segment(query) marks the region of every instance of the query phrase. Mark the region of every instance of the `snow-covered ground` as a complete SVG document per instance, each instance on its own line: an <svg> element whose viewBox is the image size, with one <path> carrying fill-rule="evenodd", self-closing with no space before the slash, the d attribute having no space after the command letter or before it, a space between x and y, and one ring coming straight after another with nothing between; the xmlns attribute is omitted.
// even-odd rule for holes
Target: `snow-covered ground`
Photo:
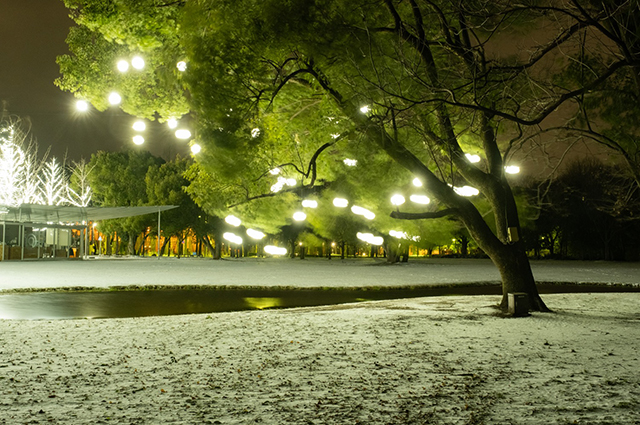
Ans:
<svg viewBox="0 0 640 425"><path fill-rule="evenodd" d="M561 294L544 296L556 313L535 313L529 318L501 318L494 307L500 298L492 296L425 298L294 309L122 319L39 321L0 320L0 424L46 423L71 424L98 423L137 424L203 423L240 424L256 423L275 424L440 424L640 424L640 293L610 294ZM443 264L439 261L392 266L330 261L271 261L126 261L0 263L1 288L60 286L108 286L123 284L119 279L129 271L128 284L217 284L303 286L312 284L362 286L361 282L398 284L439 283L433 275L458 281L491 281L490 263L463 261ZM626 265L611 267L607 264L572 263L574 271L556 262L536 270L537 279L564 281L573 274L577 282L600 272L604 282L624 281L635 276ZM59 277L86 272L84 281ZM151 273L161 281L146 279L155 267L163 271ZM539 273L547 273L555 279L542 279ZM323 273L323 280L308 273Z"/></svg>
<svg viewBox="0 0 640 425"><path fill-rule="evenodd" d="M305 287L337 287L394 286L448 284L482 282L499 282L500 278L498 271L488 259L413 259L408 262L389 265L382 259L341 259L308 258L304 260L284 258L268 258L226 259L221 261L193 258L151 258L127 259L123 258L85 261L72 260L52 261L28 261L0 262L0 290L23 288L96 287L139 285L213 285L276 287L280 286ZM640 263L585 262L575 261L533 261L532 266L535 277L540 282L575 282L640 284Z"/></svg>

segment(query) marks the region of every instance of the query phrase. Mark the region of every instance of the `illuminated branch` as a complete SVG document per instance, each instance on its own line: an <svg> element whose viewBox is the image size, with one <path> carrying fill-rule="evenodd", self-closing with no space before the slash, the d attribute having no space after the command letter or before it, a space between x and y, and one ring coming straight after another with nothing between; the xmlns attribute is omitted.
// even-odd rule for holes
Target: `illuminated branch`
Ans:
<svg viewBox="0 0 640 425"><path fill-rule="evenodd" d="M390 215L392 218L404 220L434 219L439 218L450 216L457 216L459 212L458 209L453 208L445 209L433 212L413 213L408 213L397 211L393 211Z"/></svg>

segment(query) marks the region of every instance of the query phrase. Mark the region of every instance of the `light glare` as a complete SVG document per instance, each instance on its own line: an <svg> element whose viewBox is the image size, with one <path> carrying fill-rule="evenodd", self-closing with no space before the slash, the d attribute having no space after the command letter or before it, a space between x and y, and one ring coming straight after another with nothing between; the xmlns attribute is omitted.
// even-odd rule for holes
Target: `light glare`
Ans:
<svg viewBox="0 0 640 425"><path fill-rule="evenodd" d="M144 131L146 128L146 124L142 121L135 121L132 127L135 131Z"/></svg>
<svg viewBox="0 0 640 425"><path fill-rule="evenodd" d="M191 146L190 150L191 149L192 154L198 154L201 150L201 146L199 144L195 143Z"/></svg>
<svg viewBox="0 0 640 425"><path fill-rule="evenodd" d="M513 166L506 166L505 168L505 172L508 174L518 174L520 171L520 167L511 165Z"/></svg>
<svg viewBox="0 0 640 425"><path fill-rule="evenodd" d="M399 194L394 194L390 199L392 205L399 206L405 203L405 197Z"/></svg>
<svg viewBox="0 0 640 425"><path fill-rule="evenodd" d="M111 92L108 98L109 103L112 105L116 105L120 104L122 100L121 96L117 93L115 92Z"/></svg>
<svg viewBox="0 0 640 425"><path fill-rule="evenodd" d="M239 236L238 236L233 233L229 232L226 232L223 234L223 238L231 243L239 245L243 243L243 239Z"/></svg>
<svg viewBox="0 0 640 425"><path fill-rule="evenodd" d="M140 70L144 68L145 64L145 62L142 57L138 56L134 56L131 61L131 64L135 69Z"/></svg>
<svg viewBox="0 0 640 425"><path fill-rule="evenodd" d="M296 221L304 221L307 217L307 216L304 212L300 211L298 211L293 214L293 219Z"/></svg>
<svg viewBox="0 0 640 425"><path fill-rule="evenodd" d="M348 200L347 200L343 198L334 198L333 201L333 205L340 208L344 208L348 206L349 203Z"/></svg>
<svg viewBox="0 0 640 425"><path fill-rule="evenodd" d="M76 103L76 109L81 112L84 112L88 110L89 106L88 102L87 102L83 100L78 100Z"/></svg>
<svg viewBox="0 0 640 425"><path fill-rule="evenodd" d="M182 72L186 71L187 67L187 65L185 61L180 61L178 62L177 62L176 66L179 71Z"/></svg>
<svg viewBox="0 0 640 425"><path fill-rule="evenodd" d="M129 63L125 60L121 60L117 62L117 67L118 71L123 72L127 72L129 68Z"/></svg>
<svg viewBox="0 0 640 425"><path fill-rule="evenodd" d="M468 161L472 163L476 163L480 162L481 159L479 155L472 154L466 153L465 155Z"/></svg>
<svg viewBox="0 0 640 425"><path fill-rule="evenodd" d="M319 203L315 200L303 200L302 202L302 206L305 208L317 208L318 204Z"/></svg>
<svg viewBox="0 0 640 425"><path fill-rule="evenodd" d="M248 236L252 238L253 239L259 240L264 238L265 236L266 235L262 232L249 228L246 232Z"/></svg>
<svg viewBox="0 0 640 425"><path fill-rule="evenodd" d="M233 215L227 215L229 216L225 217L225 222L233 226L237 227L241 225L241 220L237 217Z"/></svg>
<svg viewBox="0 0 640 425"><path fill-rule="evenodd" d="M287 253L287 249L271 245L268 245L264 247L264 252L271 255L286 255Z"/></svg>
<svg viewBox="0 0 640 425"><path fill-rule="evenodd" d="M175 136L179 139L184 139L182 140L188 139L191 137L191 133L189 130L185 129L180 129L175 132Z"/></svg>
<svg viewBox="0 0 640 425"><path fill-rule="evenodd" d="M168 126L170 129L174 129L177 127L178 123L178 121L174 118L172 118L167 121Z"/></svg>
<svg viewBox="0 0 640 425"><path fill-rule="evenodd" d="M134 144L138 145L142 145L143 144L145 140L144 137L140 135L137 135L133 137L133 140Z"/></svg>
<svg viewBox="0 0 640 425"><path fill-rule="evenodd" d="M410 196L410 201L414 203L421 204L429 204L430 202L430 198L427 196L414 194Z"/></svg>

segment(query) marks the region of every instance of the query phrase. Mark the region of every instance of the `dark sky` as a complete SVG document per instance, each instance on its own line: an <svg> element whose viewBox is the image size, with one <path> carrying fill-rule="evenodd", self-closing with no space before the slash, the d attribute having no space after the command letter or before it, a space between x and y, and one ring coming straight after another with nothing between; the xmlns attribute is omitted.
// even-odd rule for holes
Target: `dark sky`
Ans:
<svg viewBox="0 0 640 425"><path fill-rule="evenodd" d="M143 146L138 148L131 142L133 117L126 115L119 109L99 112L94 109L83 116L75 112L75 98L69 93L63 92L53 84L59 73L59 68L55 61L57 56L68 52L65 41L69 28L75 24L69 17L62 0L0 0L0 100L7 112L31 123L31 135L37 139L40 153L50 147L53 155L60 159L66 155L69 160L87 159L98 150L119 151L124 147L147 149L154 154L163 156L168 159L177 153L187 154L186 144L178 144L171 137L153 137L154 132L162 134L156 126L151 126L150 133L144 136L147 140Z"/></svg>

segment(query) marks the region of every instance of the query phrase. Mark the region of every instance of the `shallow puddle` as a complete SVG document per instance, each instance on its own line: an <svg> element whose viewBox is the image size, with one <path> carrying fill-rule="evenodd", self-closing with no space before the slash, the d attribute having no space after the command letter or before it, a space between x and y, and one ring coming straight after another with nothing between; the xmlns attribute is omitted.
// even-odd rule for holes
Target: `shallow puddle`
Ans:
<svg viewBox="0 0 640 425"><path fill-rule="evenodd" d="M115 318L223 312L275 308L286 308L340 304L353 302L449 295L497 295L501 293L500 286L486 285L484 286L424 287L405 289L372 289L366 290L344 289L295 289L291 290L275 289L173 289L125 291L8 293L0 295L0 319L28 319ZM591 285L542 285L538 286L541 293L594 292L640 292L640 287Z"/></svg>

